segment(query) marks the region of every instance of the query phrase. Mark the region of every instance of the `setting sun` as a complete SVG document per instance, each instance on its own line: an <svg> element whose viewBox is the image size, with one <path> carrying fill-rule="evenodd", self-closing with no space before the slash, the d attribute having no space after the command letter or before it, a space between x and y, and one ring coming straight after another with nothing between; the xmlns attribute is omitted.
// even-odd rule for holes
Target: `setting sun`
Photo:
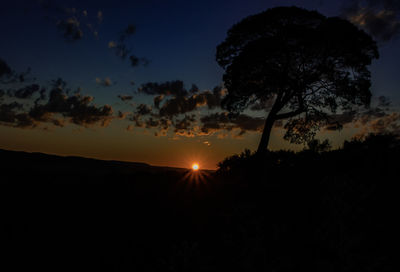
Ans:
<svg viewBox="0 0 400 272"><path fill-rule="evenodd" d="M199 165L196 163L195 163L192 165L192 169L196 171L199 170Z"/></svg>

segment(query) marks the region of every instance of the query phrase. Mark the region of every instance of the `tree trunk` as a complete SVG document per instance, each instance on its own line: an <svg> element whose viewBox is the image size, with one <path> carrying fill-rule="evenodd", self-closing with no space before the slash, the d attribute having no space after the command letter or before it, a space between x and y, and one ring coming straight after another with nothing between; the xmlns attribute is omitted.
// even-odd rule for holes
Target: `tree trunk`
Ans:
<svg viewBox="0 0 400 272"><path fill-rule="evenodd" d="M275 114L271 112L270 112L265 122L265 123L261 139L258 147L257 152L258 153L265 151L267 149L271 132L273 125L275 121Z"/></svg>

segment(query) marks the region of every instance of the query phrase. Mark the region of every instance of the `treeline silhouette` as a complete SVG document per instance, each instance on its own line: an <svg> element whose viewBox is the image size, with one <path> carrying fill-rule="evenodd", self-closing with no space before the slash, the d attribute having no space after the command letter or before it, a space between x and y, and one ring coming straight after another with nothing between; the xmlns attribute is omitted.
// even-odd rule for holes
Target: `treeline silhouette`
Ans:
<svg viewBox="0 0 400 272"><path fill-rule="evenodd" d="M371 134L362 139L355 139L344 142L342 148L330 151L329 141L312 140L302 152L282 151L267 151L261 154L253 153L247 150L238 155L231 156L219 163L218 176L233 187L239 188L233 205L238 209L248 208L242 212L243 218L230 231L245 234L247 238L243 247L249 248L248 258L254 260L257 251L264 257L257 258L265 271L297 271L302 268L311 271L393 271L394 257L392 249L395 244L393 239L397 231L394 226L395 207L398 203L396 190L398 159L400 152L400 138L392 134L377 135ZM260 264L251 260L250 268L241 271L255 271ZM239 263L245 259L236 258Z"/></svg>
<svg viewBox="0 0 400 272"><path fill-rule="evenodd" d="M62 158L48 155L1 151L1 228L2 266L11 268L6 271L19 271L29 268L39 268L43 271L133 271L297 271L304 268L310 271L393 271L393 253L397 196L396 182L400 142L394 135L370 135L366 139L347 141L340 150L329 150L329 142L312 142L301 152L278 151L253 154L249 150L220 162L218 171L206 173L203 179L184 179L189 170L153 167L148 165L101 161L79 158Z"/></svg>

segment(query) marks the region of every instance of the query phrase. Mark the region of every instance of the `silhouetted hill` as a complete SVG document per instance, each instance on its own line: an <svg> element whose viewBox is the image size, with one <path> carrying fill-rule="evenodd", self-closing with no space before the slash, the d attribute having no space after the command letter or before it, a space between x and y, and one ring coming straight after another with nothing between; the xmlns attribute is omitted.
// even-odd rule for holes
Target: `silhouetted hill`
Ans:
<svg viewBox="0 0 400 272"><path fill-rule="evenodd" d="M105 171L114 168L123 169L133 171L156 171L175 170L181 171L186 169L181 168L158 166L153 166L146 163L138 162L128 162L109 160L103 160L73 156L60 156L41 153L33 153L18 151L0 150L0 160L2 163L2 168L7 169L23 169L33 171L41 171L45 172L52 171L82 171L86 172L94 170L99 171Z"/></svg>
<svg viewBox="0 0 400 272"><path fill-rule="evenodd" d="M9 265L13 268L7 271L20 271L30 267L36 267L46 271L68 271L75 270L120 271L128 268L143 271L159 269L170 259L178 256L176 252L169 253L177 248L195 245L196 241L213 239L211 219L216 217L219 205L224 199L216 199L216 190L212 189L213 171L200 171L195 174L187 169L151 166L147 164L97 160L75 157L62 157L44 154L8 151L0 150L0 157L0 209L1 217L0 230L1 248L7 253L2 256L3 266Z"/></svg>
<svg viewBox="0 0 400 272"><path fill-rule="evenodd" d="M282 151L255 155L248 152L228 158L220 164L219 172L206 171L194 172L184 169L173 169L139 164L1 151L0 212L1 216L0 229L3 264L13 266L7 271L19 271L36 268L46 271L234 271L393 271L396 224L398 158L400 154L398 146L373 138L368 142L349 142L344 149L327 152L316 152L308 150L298 153Z"/></svg>

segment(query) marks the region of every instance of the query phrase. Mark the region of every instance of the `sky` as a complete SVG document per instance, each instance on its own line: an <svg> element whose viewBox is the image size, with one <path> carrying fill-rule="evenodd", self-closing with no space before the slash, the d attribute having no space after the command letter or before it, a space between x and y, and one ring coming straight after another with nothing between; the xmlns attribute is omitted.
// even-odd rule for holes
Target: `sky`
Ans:
<svg viewBox="0 0 400 272"><path fill-rule="evenodd" d="M220 102L226 93L222 79L224 71L215 60L216 48L226 37L229 28L244 18L278 6L296 6L317 11L326 16L339 16L347 19L370 34L378 41L380 58L372 62L372 108L345 119L343 129L339 131L321 129L317 136L322 139L329 139L334 147L340 146L345 140L372 132L399 132L400 78L400 58L398 33L400 29L400 1L381 0L328 1L324 0L272 1L265 0L163 1L26 1L2 1L0 12L0 30L3 36L0 45L0 147L4 149L64 155L71 155L111 160L134 161L166 166L189 167L194 162L198 162L202 168L215 169L218 162L245 149L256 150L261 136L261 131L267 112L246 110L234 123L226 119L226 113L220 107ZM284 128L276 126L272 131L270 148L300 150L304 146L291 144L283 139ZM219 120L219 127L212 126L212 120Z"/></svg>

